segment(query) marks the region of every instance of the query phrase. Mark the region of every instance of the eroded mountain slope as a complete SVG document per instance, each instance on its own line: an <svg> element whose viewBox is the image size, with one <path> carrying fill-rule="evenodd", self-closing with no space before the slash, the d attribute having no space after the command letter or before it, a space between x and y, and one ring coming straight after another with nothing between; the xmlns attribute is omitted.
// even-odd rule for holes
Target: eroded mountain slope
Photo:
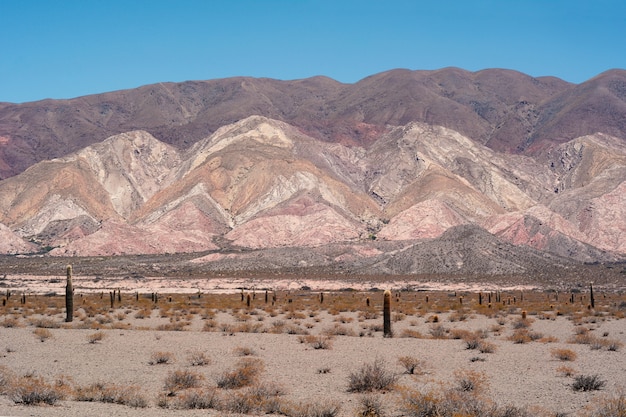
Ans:
<svg viewBox="0 0 626 417"><path fill-rule="evenodd" d="M144 132L135 131L117 135L65 157L37 164L23 173L0 182L0 219L17 242L3 252L34 250L26 240L53 247L51 255L100 255L215 251L205 260L242 257L247 252L265 248L290 249L336 244L360 247L373 239L398 242L404 253L399 263L397 247L390 253L365 251L351 250L340 260L366 264L382 272L409 273L433 250L422 246L453 241L448 230L463 230L463 241L483 241L488 249L509 242L503 259L484 265L468 260L473 256L497 259L499 251L490 249L474 253L482 244L463 245L444 262L437 256L428 261L446 270L459 266L458 271L484 267L493 272L529 270L531 264L542 265L540 252L555 254L552 264L562 257L583 261L615 259L626 253L622 237L626 228L625 196L626 155L619 139L603 134L588 135L554 147L541 158L499 153L450 129L413 122L401 127L391 128L369 147L348 146L320 141L285 123L259 116L252 116L217 130L183 153Z"/></svg>

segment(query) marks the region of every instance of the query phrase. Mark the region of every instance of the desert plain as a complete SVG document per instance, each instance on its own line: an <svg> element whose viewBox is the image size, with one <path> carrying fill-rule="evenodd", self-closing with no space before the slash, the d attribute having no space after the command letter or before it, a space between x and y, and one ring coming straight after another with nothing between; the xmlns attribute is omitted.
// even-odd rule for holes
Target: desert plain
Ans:
<svg viewBox="0 0 626 417"><path fill-rule="evenodd" d="M0 313L0 415L15 416L178 416L281 415L306 417L353 416L623 416L625 408L626 368L626 294L616 289L594 288L593 308L588 286L567 292L515 286L497 287L478 283L470 285L396 281L358 283L327 280L211 280L211 286L199 287L196 281L143 280L144 286L130 292L131 285L118 280L118 291L107 281L94 285L94 277L74 277L74 312L71 323L66 321L64 279L30 276L6 291ZM383 289L391 289L391 338L383 335Z"/></svg>

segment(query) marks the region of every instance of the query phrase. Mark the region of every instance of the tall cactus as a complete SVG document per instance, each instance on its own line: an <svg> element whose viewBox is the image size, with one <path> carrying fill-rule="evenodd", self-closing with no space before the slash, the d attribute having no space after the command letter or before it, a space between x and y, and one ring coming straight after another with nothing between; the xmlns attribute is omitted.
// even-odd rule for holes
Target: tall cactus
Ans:
<svg viewBox="0 0 626 417"><path fill-rule="evenodd" d="M385 290L384 294L383 311L383 333L384 337L392 337L391 322L391 293L389 290Z"/></svg>
<svg viewBox="0 0 626 417"><path fill-rule="evenodd" d="M73 296L72 273L72 266L67 264L66 273L67 278L66 281L66 292L65 296L66 308L66 317L65 322L73 322Z"/></svg>
<svg viewBox="0 0 626 417"><path fill-rule="evenodd" d="M593 283L591 283L589 284L590 290L590 304L591 308L595 308L595 300L593 290Z"/></svg>

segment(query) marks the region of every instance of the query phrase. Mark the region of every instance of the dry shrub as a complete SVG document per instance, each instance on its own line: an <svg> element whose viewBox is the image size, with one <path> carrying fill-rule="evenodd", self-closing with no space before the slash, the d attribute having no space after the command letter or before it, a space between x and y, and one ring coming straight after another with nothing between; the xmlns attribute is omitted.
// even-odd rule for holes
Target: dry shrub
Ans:
<svg viewBox="0 0 626 417"><path fill-rule="evenodd" d="M473 332L469 331L470 330L454 328L449 331L449 338L457 340L460 339L466 340L467 339L476 338Z"/></svg>
<svg viewBox="0 0 626 417"><path fill-rule="evenodd" d="M328 336L354 336L355 334L353 330L345 326L336 323L333 327L327 328L322 333Z"/></svg>
<svg viewBox="0 0 626 417"><path fill-rule="evenodd" d="M509 340L517 344L524 344L532 341L528 330L524 328L514 330L513 334L508 337L508 341Z"/></svg>
<svg viewBox="0 0 626 417"><path fill-rule="evenodd" d="M542 343L555 343L559 342L559 339L553 336L547 336L540 338L538 341Z"/></svg>
<svg viewBox="0 0 626 417"><path fill-rule="evenodd" d="M415 357L411 356L402 356L398 358L399 364L404 367L407 374L421 374L424 365L424 361Z"/></svg>
<svg viewBox="0 0 626 417"><path fill-rule="evenodd" d="M448 316L448 320L451 322L464 321L469 317L466 311L455 311Z"/></svg>
<svg viewBox="0 0 626 417"><path fill-rule="evenodd" d="M148 403L145 397L141 392L140 388L136 386L120 386L112 384L100 383L96 383L83 387L76 388L75 401L99 402L120 404L137 408L143 408L147 407Z"/></svg>
<svg viewBox="0 0 626 417"><path fill-rule="evenodd" d="M332 349L332 336L324 335L307 335L305 336L301 336L297 339L302 343L305 343L314 349L318 350L321 349Z"/></svg>
<svg viewBox="0 0 626 417"><path fill-rule="evenodd" d="M488 387L488 383L486 375L484 373L471 370L457 370L454 374L454 388L459 391L463 392L482 393L486 391Z"/></svg>
<svg viewBox="0 0 626 417"><path fill-rule="evenodd" d="M509 406L499 407L487 400L478 396L471 392L459 391L453 388L441 391L433 391L425 393L415 390L405 390L402 394L401 407L406 417L455 417L459 416L478 417L536 417L524 409Z"/></svg>
<svg viewBox="0 0 626 417"><path fill-rule="evenodd" d="M56 321L52 319L43 317L44 318L34 318L29 320L30 324L35 327L40 328L47 328L45 329L54 328L60 328L61 324Z"/></svg>
<svg viewBox="0 0 626 417"><path fill-rule="evenodd" d="M65 393L63 389L54 385L47 383L42 377L28 376L11 379L6 389L7 395L13 402L28 405L32 405L45 404L52 405L65 397Z"/></svg>
<svg viewBox="0 0 626 417"><path fill-rule="evenodd" d="M493 343L483 340L481 340L478 346L478 350L482 353L494 353L496 349L496 345Z"/></svg>
<svg viewBox="0 0 626 417"><path fill-rule="evenodd" d="M174 357L173 353L165 351L155 351L157 352L153 352L148 363L151 365L162 364L167 364L172 362L174 358Z"/></svg>
<svg viewBox="0 0 626 417"><path fill-rule="evenodd" d="M374 320L378 318L379 316L378 312L374 310L366 310L364 311L359 311L358 316L360 320Z"/></svg>
<svg viewBox="0 0 626 417"><path fill-rule="evenodd" d="M283 410L284 406L279 397L285 394L284 390L280 386L273 384L257 384L238 391L233 392L226 402L224 408L231 412L249 414L253 412L267 414L284 414Z"/></svg>
<svg viewBox="0 0 626 417"><path fill-rule="evenodd" d="M307 317L305 313L294 311L288 311L290 312L286 313L285 318L289 320L301 320L306 318ZM343 316L339 316L346 320L352 321L352 319ZM336 322L339 319L335 319Z"/></svg>
<svg viewBox="0 0 626 417"><path fill-rule="evenodd" d="M222 408L223 401L220 396L218 390L214 388L191 388L180 392L175 396L161 395L157 401L157 405L162 408L176 409L180 410L197 409L216 409L218 410Z"/></svg>
<svg viewBox="0 0 626 417"><path fill-rule="evenodd" d="M533 322L533 320L529 318L520 318L512 322L512 325L513 329L526 329L530 327Z"/></svg>
<svg viewBox="0 0 626 417"><path fill-rule="evenodd" d="M219 376L216 381L218 387L225 389L235 389L251 385L257 381L259 375L262 371L264 367L263 363L261 360L253 358L243 358L237 362L234 370L226 372Z"/></svg>
<svg viewBox="0 0 626 417"><path fill-rule="evenodd" d="M10 386L16 378L15 373L8 368L0 365L0 395L7 394Z"/></svg>
<svg viewBox="0 0 626 417"><path fill-rule="evenodd" d="M402 409L406 416L417 417L444 416L443 409L443 399L441 395L433 392L426 393L424 394L416 390L404 390L402 394Z"/></svg>
<svg viewBox="0 0 626 417"><path fill-rule="evenodd" d="M201 351L195 350L190 352L189 353L187 359L189 365L194 366L201 366L208 365L211 363L211 359L203 352Z"/></svg>
<svg viewBox="0 0 626 417"><path fill-rule="evenodd" d="M589 344L589 347L593 350L600 350L605 349L608 351L617 351L624 345L619 341L611 339L603 339L594 337Z"/></svg>
<svg viewBox="0 0 626 417"><path fill-rule="evenodd" d="M34 335L42 342L46 341L48 339L53 337L52 333L46 328L36 328L33 332Z"/></svg>
<svg viewBox="0 0 626 417"><path fill-rule="evenodd" d="M623 345L624 344L619 341L610 339L606 339L608 340L605 340L605 346L608 351L618 351Z"/></svg>
<svg viewBox="0 0 626 417"><path fill-rule="evenodd" d="M192 388L197 388L204 377L198 373L187 370L177 370L169 373L166 377L164 383L164 389L170 396L181 390Z"/></svg>
<svg viewBox="0 0 626 417"><path fill-rule="evenodd" d="M383 406L383 402L380 397L374 395L368 394L362 396L359 401L359 407L356 415L359 417L384 417L385 415Z"/></svg>
<svg viewBox="0 0 626 417"><path fill-rule="evenodd" d="M354 319L351 317L346 316L342 315L337 316L339 317L335 317L333 321L338 322L345 324L353 322Z"/></svg>
<svg viewBox="0 0 626 417"><path fill-rule="evenodd" d="M606 383L606 381L600 379L599 375L580 375L576 376L572 385L572 389L575 391L593 391L602 389Z"/></svg>
<svg viewBox="0 0 626 417"><path fill-rule="evenodd" d="M178 321L174 322L165 324L161 324L156 327L156 330L161 331L184 331L186 326L188 326L192 323L188 321Z"/></svg>
<svg viewBox="0 0 626 417"><path fill-rule="evenodd" d="M565 349L561 348L559 349L553 349L551 352L553 357L562 361L574 361L577 357L577 353L569 349Z"/></svg>
<svg viewBox="0 0 626 417"><path fill-rule="evenodd" d="M338 416L341 408L339 404L333 403L326 403L322 404L318 403L298 403L296 404L291 404L283 406L282 413L289 417L334 417Z"/></svg>
<svg viewBox="0 0 626 417"><path fill-rule="evenodd" d="M236 347L233 351L233 353L237 356L243 356L241 357L248 356L256 356L256 354L257 354L255 350L249 347Z"/></svg>
<svg viewBox="0 0 626 417"><path fill-rule="evenodd" d="M386 369L384 361L378 357L374 362L363 365L360 369L355 372L350 373L348 384L348 392L368 392L380 390L387 390L392 388L397 380L397 375Z"/></svg>
<svg viewBox="0 0 626 417"><path fill-rule="evenodd" d="M436 339L442 339L447 338L448 329L444 326L440 324L436 324L436 325L431 326L429 332L432 337Z"/></svg>
<svg viewBox="0 0 626 417"><path fill-rule="evenodd" d="M573 368L568 366L562 365L564 366L560 366L555 370L562 376L567 377L571 377L575 375L577 371Z"/></svg>
<svg viewBox="0 0 626 417"><path fill-rule="evenodd" d="M209 319L207 320L206 320L203 326L203 331L208 331L213 332L218 331L218 323L213 319Z"/></svg>
<svg viewBox="0 0 626 417"><path fill-rule="evenodd" d="M405 338L413 338L422 339L426 337L420 332L416 330L412 329L403 329L403 330L400 335L400 337Z"/></svg>
<svg viewBox="0 0 626 417"><path fill-rule="evenodd" d="M481 340L481 339L474 334L470 333L463 338L466 346L466 349L470 350L477 349L480 345L482 341Z"/></svg>
<svg viewBox="0 0 626 417"><path fill-rule="evenodd" d="M393 313L391 318L394 323L399 322L405 319L406 317L406 315L402 313Z"/></svg>
<svg viewBox="0 0 626 417"><path fill-rule="evenodd" d="M439 320L439 316L435 314L436 315L431 315L431 316L427 318L426 322L434 323L438 323L440 319Z"/></svg>
<svg viewBox="0 0 626 417"><path fill-rule="evenodd" d="M236 326L232 329L233 332L244 333L265 333L266 331L262 323L255 323L246 321L246 322L241 323Z"/></svg>
<svg viewBox="0 0 626 417"><path fill-rule="evenodd" d="M604 396L597 399L594 404L593 407L587 417L622 417L626 416L626 395L624 392L620 392L611 396Z"/></svg>
<svg viewBox="0 0 626 417"><path fill-rule="evenodd" d="M9 316L10 317L6 317L1 321L0 322L0 327L11 328L21 327L21 326L19 322L16 318Z"/></svg>
<svg viewBox="0 0 626 417"><path fill-rule="evenodd" d="M88 343L93 344L94 344L104 339L105 335L102 331L99 331L88 335L87 338Z"/></svg>

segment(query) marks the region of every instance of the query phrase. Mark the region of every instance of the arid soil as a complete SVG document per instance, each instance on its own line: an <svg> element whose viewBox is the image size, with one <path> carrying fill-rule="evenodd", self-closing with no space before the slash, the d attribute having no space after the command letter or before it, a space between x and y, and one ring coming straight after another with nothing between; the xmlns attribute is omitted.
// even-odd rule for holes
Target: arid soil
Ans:
<svg viewBox="0 0 626 417"><path fill-rule="evenodd" d="M284 287L274 292L262 290L223 288L224 293L180 293L173 284L154 299L152 292L124 292L111 298L109 293L82 289L74 295L75 311L72 323L65 323L65 298L58 282L55 295L12 293L0 312L0 415L23 416L60 416L115 415L127 416L264 415L269 411L288 416L346 416L363 415L412 416L408 400L444 396L493 405L497 410L516 407L519 416L591 416L595 408L626 389L625 321L626 295L595 290L593 310L588 289L569 293L542 292L513 288L495 290L447 288L442 291L393 291L391 311L393 338L383 338L382 290L306 291ZM368 393L350 392L351 382L359 371L375 363L394 381L390 386ZM52 405L24 405L16 387L31 385L38 378L64 396ZM229 372L234 371L244 359L254 388L220 387ZM577 376L595 376L606 384L600 390L585 392L572 389ZM215 402L203 410L176 409L189 407L191 393L212 395ZM191 389L171 383L175 375L184 375ZM366 401L377 403L378 414L364 414ZM414 361L413 375L408 372L407 358ZM98 397L106 389L119 394ZM124 404L105 403L103 398Z"/></svg>

